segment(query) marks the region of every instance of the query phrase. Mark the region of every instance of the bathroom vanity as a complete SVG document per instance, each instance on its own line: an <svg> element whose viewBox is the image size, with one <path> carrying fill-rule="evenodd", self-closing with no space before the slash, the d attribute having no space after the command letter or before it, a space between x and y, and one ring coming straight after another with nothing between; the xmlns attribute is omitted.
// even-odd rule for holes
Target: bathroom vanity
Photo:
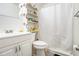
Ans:
<svg viewBox="0 0 79 59"><path fill-rule="evenodd" d="M0 4L1 9L0 10L0 56L20 56L18 55L25 56L31 56L32 54L32 42L35 38L35 35L36 34L32 33L27 32L26 21L25 23L26 18L25 20L26 16L25 15L25 19L23 15L23 18L22 15L20 15L19 11L20 13L19 9L20 11L19 4L20 3L15 4L17 3L13 3L9 4L10 3L6 4L7 3L4 4Z"/></svg>
<svg viewBox="0 0 79 59"><path fill-rule="evenodd" d="M21 33L12 33L4 34L0 34L0 56L31 56L32 54L32 41L34 41L35 37L35 33L23 32L19 32Z"/></svg>

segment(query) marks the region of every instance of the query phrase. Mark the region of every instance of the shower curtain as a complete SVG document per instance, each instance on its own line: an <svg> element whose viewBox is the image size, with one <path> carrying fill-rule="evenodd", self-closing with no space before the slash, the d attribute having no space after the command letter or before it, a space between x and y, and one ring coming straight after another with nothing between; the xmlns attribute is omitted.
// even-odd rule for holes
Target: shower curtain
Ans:
<svg viewBox="0 0 79 59"><path fill-rule="evenodd" d="M45 7L47 6L43 7L40 11L39 9L39 25L40 31L39 32L40 38L39 39L44 41L48 43L50 49L51 47L53 49L54 48L65 51L69 53L72 53L72 45L73 47L72 42L72 4L50 4L52 5Z"/></svg>
<svg viewBox="0 0 79 59"><path fill-rule="evenodd" d="M72 8L72 4L60 4L60 6L56 6L56 16L57 30L57 34L56 34L58 38L58 39L60 42L60 49L64 50L68 52L72 53L73 46L72 41L73 43L72 38L72 13L73 9ZM58 7L59 7L59 8L58 9Z"/></svg>

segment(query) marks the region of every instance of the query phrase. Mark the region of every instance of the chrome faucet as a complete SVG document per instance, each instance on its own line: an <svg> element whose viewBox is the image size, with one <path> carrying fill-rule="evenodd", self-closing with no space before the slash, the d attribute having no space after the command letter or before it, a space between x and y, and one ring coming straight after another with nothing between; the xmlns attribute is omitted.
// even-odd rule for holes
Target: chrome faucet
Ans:
<svg viewBox="0 0 79 59"><path fill-rule="evenodd" d="M13 33L13 30L6 30L5 33Z"/></svg>

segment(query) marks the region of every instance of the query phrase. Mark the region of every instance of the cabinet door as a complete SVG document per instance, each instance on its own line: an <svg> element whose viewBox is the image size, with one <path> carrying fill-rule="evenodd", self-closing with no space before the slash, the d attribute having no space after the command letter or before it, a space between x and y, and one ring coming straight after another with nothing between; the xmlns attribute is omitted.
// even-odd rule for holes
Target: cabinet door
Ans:
<svg viewBox="0 0 79 59"><path fill-rule="evenodd" d="M24 41L26 42L22 42L21 45L21 50L22 56L32 56L32 42L30 41Z"/></svg>
<svg viewBox="0 0 79 59"><path fill-rule="evenodd" d="M16 46L11 46L9 47L9 46L0 50L0 56L16 56L17 54Z"/></svg>

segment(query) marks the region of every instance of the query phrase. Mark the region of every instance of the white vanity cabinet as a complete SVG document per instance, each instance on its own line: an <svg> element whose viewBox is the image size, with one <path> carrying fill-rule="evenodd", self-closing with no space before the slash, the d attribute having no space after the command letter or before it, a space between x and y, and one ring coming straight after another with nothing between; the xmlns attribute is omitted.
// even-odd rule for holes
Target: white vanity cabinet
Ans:
<svg viewBox="0 0 79 59"><path fill-rule="evenodd" d="M32 56L32 42L33 42L35 38L35 34L25 34L27 35L23 35L11 37L3 39L0 40L0 56ZM2 42L3 42L3 43L2 44Z"/></svg>

